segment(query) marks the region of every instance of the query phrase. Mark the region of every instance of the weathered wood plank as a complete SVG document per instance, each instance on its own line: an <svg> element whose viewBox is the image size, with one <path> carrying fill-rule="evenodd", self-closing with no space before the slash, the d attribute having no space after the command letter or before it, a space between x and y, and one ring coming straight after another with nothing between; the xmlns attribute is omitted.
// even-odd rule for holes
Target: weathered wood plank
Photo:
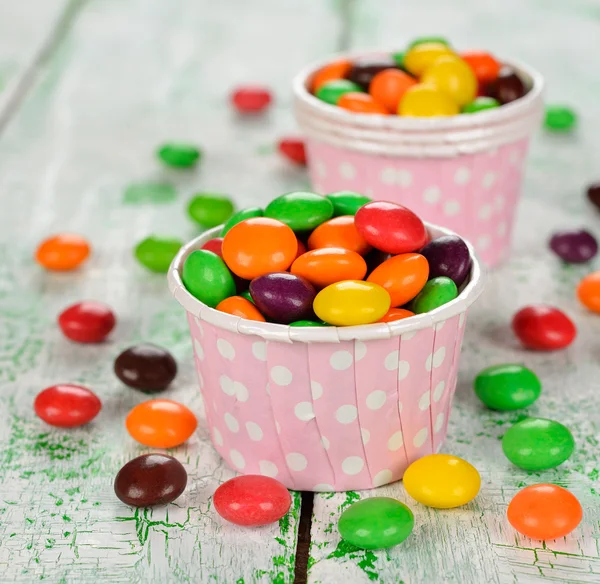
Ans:
<svg viewBox="0 0 600 584"><path fill-rule="evenodd" d="M202 420L202 403L197 389L184 311L169 296L164 277L149 275L136 265L131 253L134 243L152 233L190 238L197 231L185 217L185 203L194 189L229 192L241 206L269 201L274 195L306 185L305 173L288 167L271 150L277 136L294 128L290 110L289 79L307 61L334 49L339 35L337 12L327 4L265 0L259 6L239 0L225 3L191 0L121 0L88 2L0 140L0 191L4 202L0 220L0 565L3 581L28 582L39 579L55 582L292 582L300 497L296 496L291 513L276 526L245 531L223 523L213 511L210 497L218 484L233 475L216 456L201 420L197 436L173 453L187 466L190 487L177 502L163 509L133 511L116 500L112 491L113 477L124 462L145 451L128 438L123 421L128 409L147 398L123 387L112 374L112 360L123 348L140 339L168 347L179 360L180 374L165 396L188 404ZM93 388L104 401L104 410L90 427L69 432L53 431L33 416L31 404L38 390L55 382L78 382ZM74 346L63 339L55 326L55 315L67 304L85 298L104 300L117 311L120 320L111 341L99 347ZM67 230L83 233L93 243L94 255L80 272L65 275L43 273L30 259L37 243L44 235ZM267 83L277 92L277 104L265 119L239 121L225 100L233 84L246 81ZM203 145L206 155L198 172L171 173L161 169L153 157L153 148L166 139L188 140ZM128 184L150 180L171 181L179 193L174 200L156 204L129 201L123 196Z"/></svg>
<svg viewBox="0 0 600 584"><path fill-rule="evenodd" d="M393 2L355 2L350 38L354 47L401 46L411 38L425 34L445 34L459 47L481 47L520 58L541 69L548 82L547 94L552 101L571 103L582 115L577 135L564 138L540 134L535 140L526 177L525 198L521 205L513 258L510 264L492 274L486 292L469 317L458 388L447 441L443 450L471 460L482 474L483 487L477 499L462 510L432 511L410 500L400 483L355 496L384 495L397 497L415 511L415 529L412 536L394 550L356 553L339 541L336 525L340 512L356 498L352 494L315 495L309 583L328 584L341 581L394 583L401 582L596 582L600 577L598 479L600 464L598 449L600 418L595 402L599 388L597 358L600 322L584 312L575 299L574 289L581 276L600 266L562 267L547 251L547 237L554 229L585 225L598 234L600 219L584 201L583 188L592 178L599 179L600 119L597 115L598 78L589 73L600 66L600 58L595 54L583 61L581 55L600 30L600 12L592 1L523 3L512 0L495 4L463 0L456 2L401 3ZM540 374L545 390L540 400L526 413L560 420L572 429L578 446L573 458L556 470L529 474L510 465L501 452L499 440L507 428L522 415L494 413L483 410L470 388L475 374L485 366L504 362L523 362ZM521 487L538 482L555 482L572 490L584 506L584 519L580 527L565 540L540 543L517 535L508 523L505 515L508 502ZM520 351L509 329L510 316L520 307L532 302L545 302L562 307L574 317L580 331L576 345L564 353L548 355Z"/></svg>

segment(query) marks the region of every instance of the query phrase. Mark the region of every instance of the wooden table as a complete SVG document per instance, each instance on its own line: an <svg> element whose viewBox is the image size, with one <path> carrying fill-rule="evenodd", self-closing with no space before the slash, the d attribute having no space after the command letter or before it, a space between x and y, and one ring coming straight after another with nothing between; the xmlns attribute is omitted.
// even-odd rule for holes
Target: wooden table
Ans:
<svg viewBox="0 0 600 584"><path fill-rule="evenodd" d="M600 35L600 11L596 0L405 2L394 0L263 0L259 1L159 0L5 0L0 6L0 371L0 580L4 582L154 582L283 583L307 579L311 584L364 583L600 582L599 391L600 319L587 315L574 299L574 286L591 267L562 267L545 248L548 235L555 228L584 225L599 232L599 218L582 197L585 183L600 178L600 54L593 47ZM144 451L127 436L123 421L128 410L145 397L121 385L112 373L113 358L135 341L151 341L169 348L179 361L181 371L167 397L187 403L201 418L202 405L195 381L186 321L180 306L170 298L164 277L147 274L131 257L134 244L151 233L190 238L196 233L184 210L191 193L202 189L230 193L240 205L263 204L280 193L309 186L305 171L290 168L272 150L277 137L295 130L291 113L290 78L304 63L345 47L403 46L413 36L444 32L459 46L485 47L501 55L515 55L541 70L547 78L549 100L574 104L582 117L577 133L569 137L538 135L532 150L512 261L492 275L486 293L472 312L466 336L460 379L445 450L471 460L481 472L484 486L476 500L460 510L434 511L410 502L400 483L366 493L294 495L292 511L278 525L248 531L224 524L212 509L211 496L216 486L233 475L212 449L204 423L191 441L174 452L190 473L187 493L166 508L134 510L117 501L111 487L117 470L128 460ZM543 396L527 413L558 419L570 427L578 443L574 456L557 470L530 474L511 466L501 452L499 437L522 415L484 411L470 390L474 374L486 365L521 360L539 373L544 385ZM574 491L584 507L584 521L569 538L541 543L517 535L505 518L506 505L519 488L537 482L556 482ZM354 551L340 542L335 525L341 511L354 500L373 494L387 494L410 504L417 515L414 533L403 545L384 552ZM550 355L522 352L509 331L510 316L522 305L541 300L567 309L579 326L579 339L570 350ZM33 416L32 401L39 390L56 382L76 382L92 387L103 399L104 409L91 426L67 432L51 429ZM120 322L109 343L96 347L71 345L60 335L54 320L62 308L85 297L105 301L117 311ZM36 245L45 235L68 230L82 233L94 243L93 258L74 274L45 274L31 259ZM266 83L275 89L278 103L264 119L239 121L225 99L232 86L245 81ZM175 139L201 144L206 154L198 172L174 173L160 168L152 153L160 142ZM123 196L129 184L164 180L175 185L178 195L148 202Z"/></svg>

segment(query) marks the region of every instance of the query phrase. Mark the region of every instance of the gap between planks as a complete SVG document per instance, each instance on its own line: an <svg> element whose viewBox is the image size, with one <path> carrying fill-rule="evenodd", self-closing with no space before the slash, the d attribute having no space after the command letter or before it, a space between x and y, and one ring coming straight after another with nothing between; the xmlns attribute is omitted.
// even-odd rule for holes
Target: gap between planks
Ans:
<svg viewBox="0 0 600 584"><path fill-rule="evenodd" d="M294 584L307 584L307 577L309 553L310 547L314 497L314 493L310 492L301 492L301 506L300 521L298 531L295 564L295 571Z"/></svg>

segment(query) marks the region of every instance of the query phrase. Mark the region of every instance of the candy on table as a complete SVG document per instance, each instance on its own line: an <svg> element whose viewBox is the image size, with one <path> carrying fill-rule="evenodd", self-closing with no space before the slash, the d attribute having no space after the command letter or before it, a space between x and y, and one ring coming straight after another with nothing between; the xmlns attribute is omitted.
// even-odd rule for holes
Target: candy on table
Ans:
<svg viewBox="0 0 600 584"><path fill-rule="evenodd" d="M71 340L80 343L98 343L104 341L116 324L115 315L108 305L95 301L83 301L70 306L63 311L58 318L58 323L61 330L66 337Z"/></svg>
<svg viewBox="0 0 600 584"><path fill-rule="evenodd" d="M222 259L222 251L223 237L218 237L211 239L206 242L202 245L201 249L209 251L217 255Z"/></svg>
<svg viewBox="0 0 600 584"><path fill-rule="evenodd" d="M267 109L273 100L271 92L268 88L256 85L248 85L235 88L231 95L230 99L233 106L239 113L246 114L253 114L260 113Z"/></svg>
<svg viewBox="0 0 600 584"><path fill-rule="evenodd" d="M299 138L287 137L279 140L277 146L278 151L288 160L300 166L305 166L307 162L305 146L304 141Z"/></svg>
<svg viewBox="0 0 600 584"><path fill-rule="evenodd" d="M388 111L385 107L376 101L368 93L349 92L340 97L337 103L338 107L355 113L387 115Z"/></svg>
<svg viewBox="0 0 600 584"><path fill-rule="evenodd" d="M234 205L230 198L224 195L211 193L200 193L193 197L188 204L188 213L191 218L202 227L207 229L215 227L222 224L230 218L234 212Z"/></svg>
<svg viewBox="0 0 600 584"><path fill-rule="evenodd" d="M551 238L549 243L551 250L564 261L568 263L584 263L590 260L596 256L598 251L598 244L596 238L588 231L584 229L564 231L554 233Z"/></svg>
<svg viewBox="0 0 600 584"><path fill-rule="evenodd" d="M472 263L471 255L467 246L461 238L455 235L446 235L435 239L422 248L419 253L427 259L429 266L429 277L434 278L440 276L445 276L453 280L458 288L460 287L466 279L470 271Z"/></svg>
<svg viewBox="0 0 600 584"><path fill-rule="evenodd" d="M600 210L600 182L596 182L589 185L587 189L587 197L590 202Z"/></svg>
<svg viewBox="0 0 600 584"><path fill-rule="evenodd" d="M312 93L316 93L322 85L333 80L344 79L352 65L350 61L346 60L340 60L328 64L315 73L311 81L310 88Z"/></svg>
<svg viewBox="0 0 600 584"><path fill-rule="evenodd" d="M383 105L389 112L394 114L398 112L398 107L401 100L404 95L409 88L417 84L416 80L404 71L395 69L387 69L377 74L373 79L369 87L369 92L375 101Z"/></svg>
<svg viewBox="0 0 600 584"><path fill-rule="evenodd" d="M430 279L414 299L411 304L411 309L417 314L429 312L455 299L458 295L458 290L453 280L444 276L440 276L435 278Z"/></svg>
<svg viewBox="0 0 600 584"><path fill-rule="evenodd" d="M396 499L385 497L371 497L357 502L348 507L341 515L338 522L338 529L343 540L361 549L374 550L392 547L404 541L411 534L414 524L414 517L411 509Z"/></svg>
<svg viewBox="0 0 600 584"><path fill-rule="evenodd" d="M532 471L544 470L554 468L566 461L573 453L575 445L573 437L569 429L560 423L552 420L541 418L527 418L515 424L507 431L502 439L502 448L505 455L513 464L525 470Z"/></svg>
<svg viewBox="0 0 600 584"><path fill-rule="evenodd" d="M224 299L236 294L236 284L231 272L221 257L210 251L203 249L193 251L185 260L182 272L182 280L186 288L192 295L205 304L213 308L217 306ZM223 249L225 244L225 240L223 240Z"/></svg>
<svg viewBox="0 0 600 584"><path fill-rule="evenodd" d="M464 105L462 109L462 113L474 113L487 110L496 108L500 106L500 104L495 98L486 96L478 96L471 102Z"/></svg>
<svg viewBox="0 0 600 584"><path fill-rule="evenodd" d="M115 495L125 504L137 507L145 507L168 504L178 498L185 490L187 483L187 473L184 467L177 459L162 453L152 453L139 456L125 464L118 472L114 482Z"/></svg>
<svg viewBox="0 0 600 584"><path fill-rule="evenodd" d="M236 212L226 221L220 233L221 237L224 237L231 228L235 225L249 218L261 217L265 214L262 208L256 207L252 207L243 209Z"/></svg>
<svg viewBox="0 0 600 584"><path fill-rule="evenodd" d="M369 56L365 57L360 57L353 61L351 67L345 77L350 81L354 83L364 91L369 91L373 78L383 71L397 69L398 65L392 56L378 56L376 57Z"/></svg>
<svg viewBox="0 0 600 584"><path fill-rule="evenodd" d="M326 103L333 105L337 105L342 96L349 93L361 93L361 87L351 81L344 79L335 79L322 84L316 92L318 98Z"/></svg>
<svg viewBox="0 0 600 584"><path fill-rule="evenodd" d="M534 372L520 364L502 364L489 367L479 372L474 381L474 389L477 396L488 408L501 411L511 411L527 407L536 401L539 397L542 389L540 380Z"/></svg>
<svg viewBox="0 0 600 584"><path fill-rule="evenodd" d="M313 314L313 304L316 294L314 286L305 278L285 272L275 272L256 277L250 282L250 292L256 306L269 320L282 324L288 324L295 321L309 319Z"/></svg>
<svg viewBox="0 0 600 584"><path fill-rule="evenodd" d="M577 288L577 296L581 303L589 310L596 313L600 313L600 271L596 271L584 277L580 282Z"/></svg>
<svg viewBox="0 0 600 584"><path fill-rule="evenodd" d="M312 192L304 192L298 191L285 194L278 197L271 201L267 206L265 210L265 216L279 221L287 225L294 231L304 232L312 230L332 217L334 212L333 203L327 198Z"/></svg>
<svg viewBox="0 0 600 584"><path fill-rule="evenodd" d="M155 399L138 404L130 411L125 422L127 430L133 439L143 445L155 448L172 448L182 444L191 437L197 426L196 416L185 406L175 401L163 399Z"/></svg>
<svg viewBox="0 0 600 584"><path fill-rule="evenodd" d="M371 202L371 198L353 191L337 191L326 195L326 197L333 203L334 217L349 215L354 216L360 207L367 203Z"/></svg>
<svg viewBox="0 0 600 584"><path fill-rule="evenodd" d="M102 405L100 400L92 391L85 387L71 384L57 384L41 391L36 397L34 404L34 410L37 416L49 425L66 428L78 427L86 424L93 420L101 410Z"/></svg>
<svg viewBox="0 0 600 584"><path fill-rule="evenodd" d="M417 84L408 89L405 93L398 107L398 114L402 116L417 117L451 116L459 113L460 109L457 103L453 101L451 97L437 88L429 85Z"/></svg>
<svg viewBox="0 0 600 584"><path fill-rule="evenodd" d="M243 475L231 479L220 485L214 492L213 501L215 509L220 516L227 521L237 525L250 527L266 525L276 522L288 513L291 503L291 497L285 486L278 481L270 477L258 475Z"/></svg>
<svg viewBox="0 0 600 584"><path fill-rule="evenodd" d="M243 296L232 296L225 299L216 306L216 310L250 320L265 322L265 318L256 307L253 302Z"/></svg>
<svg viewBox="0 0 600 584"><path fill-rule="evenodd" d="M322 248L312 250L298 257L291 266L290 272L307 280L317 288L323 288L338 281L347 280L361 280L365 277L367 270L367 265L363 257L355 252L341 248Z"/></svg>
<svg viewBox="0 0 600 584"><path fill-rule="evenodd" d="M554 132L568 132L573 129L577 122L577 115L570 107L561 105L547 105L545 111L544 125L547 130Z"/></svg>
<svg viewBox="0 0 600 584"><path fill-rule="evenodd" d="M79 267L82 262L86 260L90 253L90 245L83 237L74 234L62 233L51 237L45 240L38 246L35 256L36 261L44 268L51 271L70 271Z"/></svg>
<svg viewBox="0 0 600 584"><path fill-rule="evenodd" d="M535 484L524 488L517 493L508 505L507 514L508 520L514 529L525 536L538 540L545 540L561 538L572 532L581 522L583 514L581 505L575 496L569 491L557 485L551 484Z"/></svg>
<svg viewBox="0 0 600 584"><path fill-rule="evenodd" d="M454 55L447 55L439 58L429 67L425 71L421 79L421 84L430 85L441 91L452 99L454 103L461 107L473 101L476 97L478 84L474 73L470 66L458 56Z"/></svg>
<svg viewBox="0 0 600 584"><path fill-rule="evenodd" d="M516 336L526 348L543 351L550 351L565 348L573 342L578 331L568 316L558 309L547 305L533 305L522 308L514 316L512 322L512 328Z"/></svg>
<svg viewBox="0 0 600 584"><path fill-rule="evenodd" d="M166 350L154 344L145 343L132 346L120 353L114 363L114 371L117 377L125 384L130 387L149 394L157 393L165 390L175 378L177 373L177 363L171 354Z"/></svg>
<svg viewBox="0 0 600 584"><path fill-rule="evenodd" d="M460 56L464 62L466 62L473 72L476 78L478 83L483 84L493 82L498 76L502 65L489 53L482 51L468 51L460 54Z"/></svg>
<svg viewBox="0 0 600 584"><path fill-rule="evenodd" d="M143 240L135 247L134 254L139 263L151 271L158 273L166 273L171 263L183 244L179 239L163 238L155 236L150 236Z"/></svg>
<svg viewBox="0 0 600 584"><path fill-rule="evenodd" d="M392 322L415 316L413 312L409 310L400 308L390 308L386 314L376 322Z"/></svg>
<svg viewBox="0 0 600 584"><path fill-rule="evenodd" d="M527 91L521 79L513 69L507 66L503 66L500 71L497 78L487 86L487 95L496 99L503 105L514 101L524 96Z"/></svg>
<svg viewBox="0 0 600 584"><path fill-rule="evenodd" d="M403 485L409 495L424 506L445 509L458 507L468 503L475 498L479 491L481 482L479 473L470 463L461 458L447 454L432 454L423 457L412 463L406 470L403 477Z"/></svg>
<svg viewBox="0 0 600 584"><path fill-rule="evenodd" d="M192 144L180 143L166 143L158 148L157 153L158 158L165 164L171 167L180 168L189 168L195 166L201 158L201 150Z"/></svg>
<svg viewBox="0 0 600 584"><path fill-rule="evenodd" d="M354 216L339 216L323 223L316 228L311 234L308 239L308 246L309 250L331 247L347 249L363 255L370 251L371 247L357 229Z"/></svg>

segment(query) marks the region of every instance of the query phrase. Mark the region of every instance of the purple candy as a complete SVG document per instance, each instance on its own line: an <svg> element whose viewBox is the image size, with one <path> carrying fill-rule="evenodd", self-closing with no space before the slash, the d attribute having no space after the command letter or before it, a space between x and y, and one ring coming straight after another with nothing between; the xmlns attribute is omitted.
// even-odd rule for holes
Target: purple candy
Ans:
<svg viewBox="0 0 600 584"><path fill-rule="evenodd" d="M458 288L464 282L470 271L472 262L468 248L464 241L459 237L455 235L446 235L433 240L424 247L419 253L423 255L427 260L429 264L429 279L444 276L453 280Z"/></svg>
<svg viewBox="0 0 600 584"><path fill-rule="evenodd" d="M586 230L563 231L553 234L549 243L551 249L564 261L568 263L584 263L592 259L597 254L598 248L598 243L594 236Z"/></svg>
<svg viewBox="0 0 600 584"><path fill-rule="evenodd" d="M304 278L285 272L267 274L256 278L250 283L250 293L257 307L266 318L272 321L283 324L288 324L297 320L314 319L314 315L312 307L316 292L312 284Z"/></svg>

